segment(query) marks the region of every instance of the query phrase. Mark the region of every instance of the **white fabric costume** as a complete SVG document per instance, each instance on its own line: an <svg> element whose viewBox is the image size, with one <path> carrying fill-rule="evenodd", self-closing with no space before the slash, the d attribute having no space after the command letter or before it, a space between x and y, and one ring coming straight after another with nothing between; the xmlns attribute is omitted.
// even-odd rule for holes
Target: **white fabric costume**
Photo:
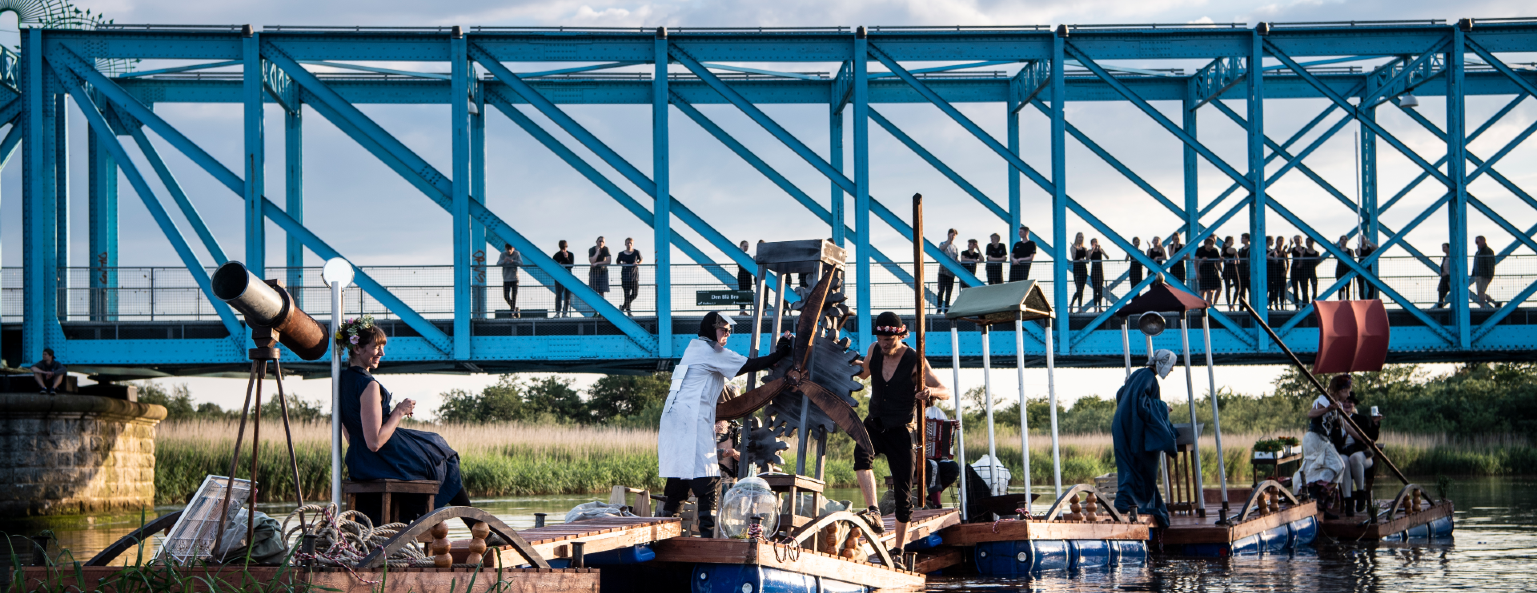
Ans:
<svg viewBox="0 0 1537 593"><path fill-rule="evenodd" d="M737 374L749 359L702 337L690 341L673 374L673 380L661 419L658 438L659 471L660 477L688 479L720 476L714 430L716 405L726 381Z"/></svg>

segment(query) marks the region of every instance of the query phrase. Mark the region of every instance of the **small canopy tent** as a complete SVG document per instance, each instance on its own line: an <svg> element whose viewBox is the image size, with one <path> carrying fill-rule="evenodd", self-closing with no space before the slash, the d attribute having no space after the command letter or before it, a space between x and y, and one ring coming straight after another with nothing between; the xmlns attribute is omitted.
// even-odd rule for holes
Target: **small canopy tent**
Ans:
<svg viewBox="0 0 1537 593"><path fill-rule="evenodd" d="M1187 318L1190 311L1202 311L1201 317L1210 390L1215 439L1218 452L1217 459L1221 489L1222 511L1217 521L1222 521L1229 514L1229 505L1218 410L1208 310L1210 305L1199 297L1160 281L1154 281L1147 292L1131 300L1116 313L1123 321L1123 344L1126 373L1130 375L1129 323L1135 317L1146 337L1147 355L1150 359L1153 352L1152 337L1163 331L1163 315L1172 314L1179 316L1187 387L1187 400L1193 436L1198 436L1194 399L1194 391ZM1198 484L1203 484L1198 439L1195 440L1193 453L1195 477ZM1197 514L1204 517L1205 509L1198 503ZM1149 312L1158 315L1145 320L1140 318ZM1168 491L1168 480L1165 474L1165 490ZM1197 501L1204 497L1198 493Z"/></svg>
<svg viewBox="0 0 1537 593"><path fill-rule="evenodd" d="M968 321L978 325L981 333L985 404L987 409L989 449L990 459L997 460L992 413L993 403L990 381L990 326L999 323L1013 323L1015 332L1017 368L1019 375L1020 428L1026 500L1029 500L1031 485L1027 419L1024 386L1023 334L1025 321L1045 320L1049 393L1052 404L1052 433L1057 495L1061 494L1060 473L1060 457L1057 453L1057 440L1054 384L1051 379L1054 357L1051 347L1051 332L1052 306L1036 281L1028 280L1003 284L963 288L945 315L951 322L952 351L957 389L959 382L959 353L957 321ZM965 467L963 435L960 442L962 449L961 463ZM966 488L963 482L961 492L965 497ZM957 398L957 418L961 416ZM964 500L961 508L967 508Z"/></svg>

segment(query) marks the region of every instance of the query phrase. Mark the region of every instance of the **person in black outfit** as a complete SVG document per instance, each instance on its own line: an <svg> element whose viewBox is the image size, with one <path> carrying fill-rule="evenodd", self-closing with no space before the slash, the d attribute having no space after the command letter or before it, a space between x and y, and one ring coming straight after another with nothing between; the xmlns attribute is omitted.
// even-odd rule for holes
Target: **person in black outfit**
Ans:
<svg viewBox="0 0 1537 593"><path fill-rule="evenodd" d="M1475 241L1477 249L1475 256L1472 276L1476 293L1474 297L1481 307L1489 307L1498 308L1500 304L1487 294L1487 290L1495 275L1496 259L1495 252L1488 246L1484 236L1476 236Z"/></svg>
<svg viewBox="0 0 1537 593"><path fill-rule="evenodd" d="M953 296L955 282L956 278L949 268L941 261L938 270L938 312L943 314L947 311ZM946 258L958 263L962 261L960 249L956 243L958 233L957 229L952 228L947 231L947 239L937 247Z"/></svg>
<svg viewBox="0 0 1537 593"><path fill-rule="evenodd" d="M1241 238L1241 246L1236 252L1237 287L1235 293L1235 301L1248 302L1250 285L1250 269L1251 237L1249 233L1242 233Z"/></svg>
<svg viewBox="0 0 1537 593"><path fill-rule="evenodd" d="M1448 303L1448 297L1450 290L1450 256L1449 243L1443 243L1442 247L1443 255L1439 263L1440 277L1437 290L1438 298L1434 308L1444 308Z"/></svg>
<svg viewBox="0 0 1537 593"><path fill-rule="evenodd" d="M1267 237L1267 285L1268 297L1267 301L1272 310L1284 309L1286 274L1286 258L1284 249L1285 237Z"/></svg>
<svg viewBox="0 0 1537 593"><path fill-rule="evenodd" d="M1352 270L1345 262L1345 258L1340 258L1337 263L1335 275L1337 279L1345 278ZM1352 258L1355 252L1348 246L1348 236L1342 235L1337 245L1346 258ZM1346 282L1340 289L1338 293L1338 300L1351 300L1351 282Z"/></svg>
<svg viewBox="0 0 1537 593"><path fill-rule="evenodd" d="M1087 267L1088 249L1084 246L1084 234L1080 232L1076 234L1071 253L1072 268L1075 287L1075 294L1069 306L1069 312L1074 307L1082 308L1084 287L1087 281Z"/></svg>
<svg viewBox="0 0 1537 593"><path fill-rule="evenodd" d="M604 237L598 237L594 246L589 248L588 256L589 264L589 286L602 297L606 299L606 294L610 289L608 271L608 265L612 263L612 258L609 250L605 244Z"/></svg>
<svg viewBox="0 0 1537 593"><path fill-rule="evenodd" d="M622 291L624 300L620 310L633 316L632 304L638 294L639 280L639 265L644 261L641 252L634 248L633 238L625 238L625 249L616 256L615 263L621 266L621 279Z"/></svg>
<svg viewBox="0 0 1537 593"><path fill-rule="evenodd" d="M1215 306L1218 294L1221 290L1221 280L1219 272L1221 251L1215 246L1215 237L1208 235L1195 253L1195 260L1198 264L1199 281L1198 281L1201 298L1207 302L1208 306Z"/></svg>
<svg viewBox="0 0 1537 593"><path fill-rule="evenodd" d="M1100 247L1096 238L1090 240L1090 250L1087 257L1090 261L1090 277L1092 285L1092 299L1095 312L1101 312L1103 303L1105 281L1102 261L1106 258L1106 253Z"/></svg>
<svg viewBox="0 0 1537 593"><path fill-rule="evenodd" d="M1237 269L1237 250L1232 236L1227 236L1221 248L1222 263L1221 268L1221 275L1223 283L1223 291L1229 310L1234 310L1235 299L1234 298L1237 291L1238 276Z"/></svg>
<svg viewBox="0 0 1537 593"><path fill-rule="evenodd" d="M1378 290L1376 285L1363 275L1357 275L1357 291L1361 300L1370 300L1378 298ZM1364 263L1375 251L1377 246L1363 236L1359 241L1359 247L1357 251L1357 260ZM1371 266L1365 266L1366 270L1375 274L1377 267L1374 262Z"/></svg>
<svg viewBox="0 0 1537 593"><path fill-rule="evenodd" d="M1146 256L1159 266L1159 269L1153 269L1149 270L1150 274L1156 278L1164 272L1163 264L1167 261L1167 253L1161 242L1160 237L1154 236L1149 243Z"/></svg>
<svg viewBox="0 0 1537 593"><path fill-rule="evenodd" d="M1375 473L1374 454L1369 444L1359 441L1342 427L1335 431L1332 439L1345 465L1342 487L1345 517L1353 517L1356 512L1365 512L1369 495L1366 487L1368 475ZM1363 436L1375 443L1379 439L1381 417L1358 412L1359 398L1353 393L1342 402L1341 409L1360 429Z"/></svg>
<svg viewBox="0 0 1537 593"><path fill-rule="evenodd" d="M737 277L738 290L742 292L749 292L754 290L754 274L744 266L738 265ZM749 245L748 241L744 240L739 243L739 248L746 254L749 249ZM739 305L739 311L745 312L748 307L745 305Z"/></svg>
<svg viewBox="0 0 1537 593"><path fill-rule="evenodd" d="M1301 310L1306 301L1307 270L1309 266L1301 235L1294 235L1291 246L1287 251L1291 264L1290 287L1295 308Z"/></svg>
<svg viewBox="0 0 1537 593"><path fill-rule="evenodd" d="M1185 262L1188 257L1181 257L1173 262L1169 269L1171 274L1182 283L1189 284L1186 282L1187 274ZM1181 241L1179 233L1173 233L1170 238L1167 250L1171 257L1185 247Z"/></svg>
<svg viewBox="0 0 1537 593"><path fill-rule="evenodd" d="M1029 238L1029 228L1022 225L1019 229L1019 241L1015 242L1012 247L1010 257L1011 262L1009 280L1011 282L1022 281L1028 279L1031 265L1037 251L1037 244Z"/></svg>
<svg viewBox="0 0 1537 593"><path fill-rule="evenodd" d="M1008 254L1006 245L1000 242L1000 235L993 233L991 237L991 241L986 248L986 261L987 281L989 285L1003 284L1003 263L1007 258Z"/></svg>
<svg viewBox="0 0 1537 593"><path fill-rule="evenodd" d="M1306 264L1305 271L1305 279L1307 284L1303 289L1307 293L1309 302L1316 301L1318 292L1318 277L1317 268L1322 262L1321 253L1317 248L1317 242L1309 236L1306 240L1305 257Z"/></svg>
<svg viewBox="0 0 1537 593"><path fill-rule="evenodd" d="M966 270L974 275L976 274L978 263L983 260L983 254L979 247L979 242L975 239L970 239L966 250L961 252L959 261Z"/></svg>
<svg viewBox="0 0 1537 593"><path fill-rule="evenodd" d="M877 454L885 454L893 479L896 531L893 556L899 556L907 541L907 527L912 518L915 451L911 432L913 423L922 419L914 414L921 408L926 409L931 399L949 399L950 393L926 362L920 359L916 351L901 343L908 330L898 315L890 311L879 314L875 322L874 332L878 337L862 361L862 371L857 377L870 380L870 410L864 422L875 451L870 451L856 445L854 468L861 492L869 510L864 512L878 530L882 530L872 463ZM914 379L922 376L922 386Z"/></svg>
<svg viewBox="0 0 1537 593"><path fill-rule="evenodd" d="M35 380L39 386L41 394L57 395L57 389L67 375L67 368L55 359L55 352L50 348L43 348L41 359L29 369L32 373Z"/></svg>
<svg viewBox="0 0 1537 593"><path fill-rule="evenodd" d="M1132 287L1134 287L1142 282L1144 275L1144 268L1140 261L1133 257L1133 253L1129 251L1126 257L1129 266L1128 273L1129 279ZM1141 243L1139 237L1133 237L1131 242L1134 251L1141 252Z"/></svg>
<svg viewBox="0 0 1537 593"><path fill-rule="evenodd" d="M556 317L564 317L568 315L571 307L572 292L562 284L557 282L554 289L555 297ZM574 268L575 258L574 253L568 251L567 241L561 239L558 243L558 250L550 256L569 273Z"/></svg>

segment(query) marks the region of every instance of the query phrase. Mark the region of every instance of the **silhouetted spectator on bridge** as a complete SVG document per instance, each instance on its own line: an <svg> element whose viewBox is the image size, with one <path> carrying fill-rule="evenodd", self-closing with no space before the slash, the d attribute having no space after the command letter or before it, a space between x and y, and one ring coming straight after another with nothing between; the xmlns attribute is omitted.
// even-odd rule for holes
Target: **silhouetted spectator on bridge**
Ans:
<svg viewBox="0 0 1537 593"><path fill-rule="evenodd" d="M1363 300L1378 299L1378 288L1366 275L1358 275L1357 279L1359 298ZM1359 261L1364 263L1375 251L1377 246L1363 236L1360 240L1360 246L1356 254ZM1364 266L1369 272L1375 273L1376 265Z"/></svg>
<svg viewBox="0 0 1537 593"><path fill-rule="evenodd" d="M1070 312L1076 307L1083 308L1083 294L1088 275L1087 262L1089 252L1084 243L1084 234L1080 231L1075 237L1071 250L1072 272L1075 289L1075 294L1069 305Z"/></svg>
<svg viewBox="0 0 1537 593"><path fill-rule="evenodd" d="M1201 246L1195 250L1195 260L1198 273L1198 289L1202 299L1212 306L1216 305L1218 293L1221 289L1221 282L1219 269L1221 257L1221 251L1216 245L1214 236L1209 235L1204 240Z"/></svg>
<svg viewBox="0 0 1537 593"><path fill-rule="evenodd" d="M1252 239L1250 233L1242 233L1240 239L1242 244L1235 252L1236 259L1237 283L1235 294L1235 300L1246 302L1250 299L1250 280L1251 276L1250 259Z"/></svg>
<svg viewBox="0 0 1537 593"><path fill-rule="evenodd" d="M638 294L639 280L639 266L643 261L643 257L640 251L634 248L633 238L625 238L625 249L618 254L615 261L621 268L621 286L624 300L621 309L625 313L633 316L632 304Z"/></svg>
<svg viewBox="0 0 1537 593"><path fill-rule="evenodd" d="M1144 273L1144 267L1139 260L1135 259L1132 252L1129 251L1126 256L1126 260L1128 263L1128 276L1132 287L1134 288L1143 281ZM1141 243L1139 237L1132 237L1131 242L1134 251L1141 252Z"/></svg>
<svg viewBox="0 0 1537 593"><path fill-rule="evenodd" d="M1090 262L1090 280L1092 284L1092 299L1095 312L1101 312L1104 296L1105 280L1102 261L1107 257L1105 252L1100 246L1096 238L1090 240L1090 249L1088 255Z"/></svg>
<svg viewBox="0 0 1537 593"><path fill-rule="evenodd" d="M1154 236L1149 243L1148 248L1145 255L1161 268L1148 271L1155 278L1154 285L1162 281L1160 277L1163 272L1162 266L1167 258L1167 254L1158 236Z"/></svg>
<svg viewBox="0 0 1537 593"><path fill-rule="evenodd" d="M754 273L744 266L738 265L737 277L738 290L745 292L754 290L754 284L755 280ZM739 243L738 247L745 253L749 253L749 245L748 241L744 240ZM748 306L739 304L739 311L745 312Z"/></svg>
<svg viewBox="0 0 1537 593"><path fill-rule="evenodd" d="M607 266L613 262L609 249L605 245L604 237L599 235L594 246L589 248L588 258L590 266L589 271L589 286L602 297L606 297L606 293L610 290Z"/></svg>
<svg viewBox="0 0 1537 593"><path fill-rule="evenodd" d="M1284 309L1287 265L1285 249L1285 237L1267 237L1267 301L1271 310Z"/></svg>
<svg viewBox="0 0 1537 593"><path fill-rule="evenodd" d="M1442 243L1443 256L1439 262L1440 275L1437 291L1438 295L1438 299L1434 308L1442 308L1446 307L1450 290L1450 275L1451 271L1449 243Z"/></svg>
<svg viewBox="0 0 1537 593"><path fill-rule="evenodd" d="M42 394L56 395L58 388L67 374L66 366L55 359L55 352L50 348L44 348L42 352L42 359L30 368Z"/></svg>
<svg viewBox="0 0 1537 593"><path fill-rule="evenodd" d="M514 318L519 316L517 301L519 285L518 268L522 265L521 256L511 244L504 244L504 250L498 258L497 264L501 269L503 285L503 296L509 307L510 313Z"/></svg>
<svg viewBox="0 0 1537 593"><path fill-rule="evenodd" d="M1291 245L1287 252L1290 260L1290 289L1295 307L1300 310L1307 300L1306 292L1307 278L1307 271L1310 266L1301 235L1294 235Z"/></svg>
<svg viewBox="0 0 1537 593"><path fill-rule="evenodd" d="M961 251L959 260L964 268L975 276L978 264L984 258L977 239L969 239L966 251Z"/></svg>
<svg viewBox="0 0 1537 593"><path fill-rule="evenodd" d="M1008 257L1007 246L1000 241L1001 236L995 233L990 236L991 241L986 247L986 259L987 281L989 285L1003 284L1003 263Z"/></svg>
<svg viewBox="0 0 1537 593"><path fill-rule="evenodd" d="M1029 238L1029 227L1021 226L1018 230L1019 240L1013 244L1010 256L1010 269L1009 282L1028 280L1030 268L1037 251L1037 244Z"/></svg>
<svg viewBox="0 0 1537 593"><path fill-rule="evenodd" d="M1348 236L1342 234L1337 245L1339 250L1343 253L1344 257L1338 259L1335 275L1338 280L1344 278L1352 271L1346 262L1346 258L1351 258L1355 255L1353 249L1349 247L1348 240ZM1338 293L1338 300L1351 300L1351 282L1346 282L1340 289Z"/></svg>
<svg viewBox="0 0 1537 593"><path fill-rule="evenodd" d="M1237 250L1232 236L1227 236L1220 248L1221 258L1221 275L1223 287L1223 293L1230 311L1234 309L1234 298L1238 282L1237 263Z"/></svg>
<svg viewBox="0 0 1537 593"><path fill-rule="evenodd" d="M1306 280L1308 285L1305 289L1309 294L1309 302L1317 300L1318 290L1318 277L1317 268L1322 262L1321 252L1317 248L1317 242L1311 237L1306 238Z"/></svg>
<svg viewBox="0 0 1537 593"><path fill-rule="evenodd" d="M1477 290L1475 300L1483 307L1489 307L1498 308L1500 304L1487 294L1487 290L1495 274L1496 258L1495 252L1488 247L1485 236L1476 236L1475 241L1478 248L1475 257L1473 272L1473 282Z"/></svg>
<svg viewBox="0 0 1537 593"><path fill-rule="evenodd" d="M942 314L947 311L952 298L955 281L955 275L942 263L938 268L938 312ZM947 231L947 239L938 246L945 257L957 263L961 261L960 257L961 251L955 243L958 236L958 231L952 228Z"/></svg>
<svg viewBox="0 0 1537 593"><path fill-rule="evenodd" d="M1182 283L1188 285L1186 267L1185 262L1189 255L1179 257L1176 261L1172 262L1169 268L1170 273ZM1179 233L1175 232L1169 238L1167 249L1170 257L1172 258L1185 246L1182 242Z"/></svg>
<svg viewBox="0 0 1537 593"><path fill-rule="evenodd" d="M558 281L554 288L556 313L556 317L565 317L570 313L572 295L570 290ZM569 273L574 269L575 258L574 253L568 251L568 244L566 240L559 240L558 245L558 250L550 256Z"/></svg>

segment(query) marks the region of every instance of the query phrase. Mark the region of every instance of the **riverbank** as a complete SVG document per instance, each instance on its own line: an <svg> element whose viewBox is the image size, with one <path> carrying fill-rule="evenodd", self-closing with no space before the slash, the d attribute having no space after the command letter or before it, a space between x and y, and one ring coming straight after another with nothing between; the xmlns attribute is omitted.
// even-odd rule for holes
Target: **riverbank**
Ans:
<svg viewBox="0 0 1537 593"><path fill-rule="evenodd" d="M442 434L460 453L463 481L472 498L559 494L603 493L618 484L661 490L664 480L657 475L656 431L564 425L512 424L413 425ZM1506 435L1456 439L1441 435L1388 434L1382 438L1386 453L1407 475L1469 476L1537 475L1537 450L1525 436ZM238 426L234 421L166 422L156 430L156 504L184 503L208 474L225 475ZM301 484L307 500L329 497L329 424L296 423L293 428ZM1112 440L1108 434L1060 436L1063 482L1078 483L1115 471ZM258 467L262 501L292 500L294 488L280 424L264 423ZM1248 448L1263 435L1223 435L1224 459L1229 482L1246 483L1252 479ZM1045 485L1053 478L1049 434L1030 434L1032 484ZM997 455L1019 482L1023 465L1018 431L996 431ZM853 487L852 459L837 457L827 460L826 476L831 487ZM986 430L966 430L967 459L974 460L988 452ZM1200 445L1209 483L1216 483L1216 451L1214 439L1205 436ZM244 477L249 470L249 443L237 474ZM888 474L882 458L875 467L878 479Z"/></svg>

